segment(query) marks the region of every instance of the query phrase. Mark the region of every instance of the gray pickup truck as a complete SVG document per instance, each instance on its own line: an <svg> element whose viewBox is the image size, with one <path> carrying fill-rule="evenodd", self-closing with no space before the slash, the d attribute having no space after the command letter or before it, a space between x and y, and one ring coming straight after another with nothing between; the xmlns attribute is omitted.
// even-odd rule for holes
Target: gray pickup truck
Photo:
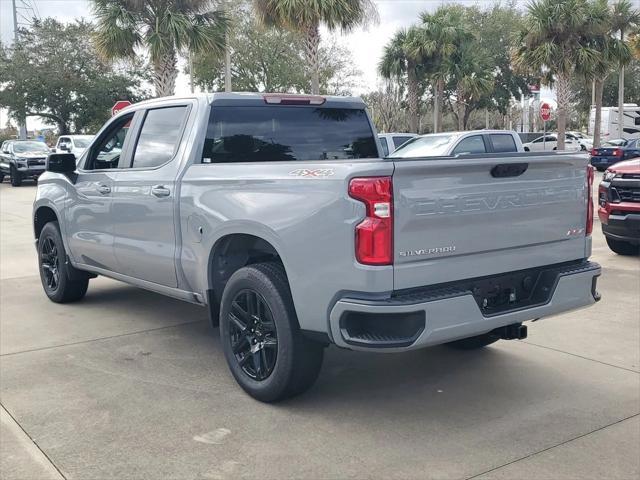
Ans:
<svg viewBox="0 0 640 480"><path fill-rule="evenodd" d="M252 396L263 401L275 401L304 392L317 378L327 344L360 351L399 352L445 343L458 348L479 348L501 339L525 338L525 322L590 305L597 301L596 282L601 267L590 261L593 212L591 171L584 156L570 153L502 153L409 159L384 158L365 106L359 98L223 93L190 97L159 99L133 105L108 121L78 161L71 154L51 154L38 184L33 219L42 285L53 302L73 302L85 296L90 278L102 275L208 308L212 325L219 325L224 354L235 380Z"/></svg>

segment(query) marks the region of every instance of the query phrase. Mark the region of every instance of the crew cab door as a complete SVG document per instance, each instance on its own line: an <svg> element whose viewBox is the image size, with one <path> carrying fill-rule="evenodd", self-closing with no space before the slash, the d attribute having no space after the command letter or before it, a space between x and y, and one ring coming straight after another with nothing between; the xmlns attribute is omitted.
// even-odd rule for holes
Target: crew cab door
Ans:
<svg viewBox="0 0 640 480"><path fill-rule="evenodd" d="M67 235L70 252L76 262L116 272L118 269L113 250L114 238L114 219L112 205L112 197L115 177L121 165L129 161L131 140L130 127L135 114L131 113L117 118L107 126L93 144L78 169L73 188L69 189L69 204L65 210Z"/></svg>
<svg viewBox="0 0 640 480"><path fill-rule="evenodd" d="M115 224L114 252L122 274L169 287L177 287L177 279L175 259L176 245L176 230L174 219L176 204L176 181L180 168L182 138L192 105L183 102L145 110L140 112L141 117L132 148L131 162L118 172L113 192L113 201Z"/></svg>

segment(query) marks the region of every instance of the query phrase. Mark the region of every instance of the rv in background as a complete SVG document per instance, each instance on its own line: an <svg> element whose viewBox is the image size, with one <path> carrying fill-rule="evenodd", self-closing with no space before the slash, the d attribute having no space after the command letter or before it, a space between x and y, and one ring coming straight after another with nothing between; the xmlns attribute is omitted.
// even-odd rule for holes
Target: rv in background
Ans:
<svg viewBox="0 0 640 480"><path fill-rule="evenodd" d="M601 121L601 135L603 141L620 138L629 139L633 139L640 138L640 107L636 104L624 104L624 124L622 130L619 129L618 122L618 107L603 107ZM593 106L590 113L589 126L589 134L593 135L595 123L595 109Z"/></svg>

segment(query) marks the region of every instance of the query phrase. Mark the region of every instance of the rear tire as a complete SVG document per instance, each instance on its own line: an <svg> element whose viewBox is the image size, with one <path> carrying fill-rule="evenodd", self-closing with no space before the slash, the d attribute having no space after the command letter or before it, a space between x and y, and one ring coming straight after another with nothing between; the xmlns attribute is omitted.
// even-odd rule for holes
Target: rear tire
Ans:
<svg viewBox="0 0 640 480"><path fill-rule="evenodd" d="M14 187L20 187L22 184L22 177L21 173L17 171L17 169L13 166L11 166L10 169L11 185Z"/></svg>
<svg viewBox="0 0 640 480"><path fill-rule="evenodd" d="M596 167L596 170L599 172L604 172L606 169L606 167Z"/></svg>
<svg viewBox="0 0 640 480"><path fill-rule="evenodd" d="M616 240L606 237L606 241L610 249L615 253L620 255L629 256L640 255L640 245L634 245L630 243L622 241Z"/></svg>
<svg viewBox="0 0 640 480"><path fill-rule="evenodd" d="M79 300L85 296L88 287L89 279L87 274L76 269L69 263L59 229L58 221L46 223L41 232L38 241L38 258L41 281L47 297L55 303L67 303Z"/></svg>
<svg viewBox="0 0 640 480"><path fill-rule="evenodd" d="M311 387L317 378L322 365L324 346L305 337L300 330L284 268L279 264L270 262L256 264L241 268L232 275L225 287L221 301L220 324L221 343L230 371L240 386L252 397L262 402L276 402L302 393Z"/></svg>
<svg viewBox="0 0 640 480"><path fill-rule="evenodd" d="M500 338L490 332L485 334L467 338L447 343L446 345L452 348L463 350L472 350L482 348L498 341Z"/></svg>

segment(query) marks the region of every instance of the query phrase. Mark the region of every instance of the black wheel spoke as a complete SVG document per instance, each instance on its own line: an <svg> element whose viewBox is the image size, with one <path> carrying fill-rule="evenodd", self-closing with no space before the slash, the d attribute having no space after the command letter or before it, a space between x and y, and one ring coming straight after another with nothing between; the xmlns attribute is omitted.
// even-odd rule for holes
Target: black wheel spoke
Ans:
<svg viewBox="0 0 640 480"><path fill-rule="evenodd" d="M263 369L260 351L257 351L252 354L254 371L258 380L265 378L265 376L263 373Z"/></svg>
<svg viewBox="0 0 640 480"><path fill-rule="evenodd" d="M240 358L239 361L240 366L244 367L252 357L252 355L253 354L249 353Z"/></svg>
<svg viewBox="0 0 640 480"><path fill-rule="evenodd" d="M40 256L40 265L46 286L51 290L55 290L59 284L60 274L58 269L59 267L58 251L54 241L50 236L44 239L42 246L42 250Z"/></svg>
<svg viewBox="0 0 640 480"><path fill-rule="evenodd" d="M247 328L247 324L245 323L232 313L230 313L229 316L234 325L242 332L243 332L248 329Z"/></svg>
<svg viewBox="0 0 640 480"><path fill-rule="evenodd" d="M240 319L246 324L250 323L251 319L250 315L249 315L245 309L243 309L237 301L233 301L235 302L232 302L232 311L235 316L239 319Z"/></svg>
<svg viewBox="0 0 640 480"><path fill-rule="evenodd" d="M232 350L234 354L241 352L243 348L249 345L249 343L247 337L243 335L238 338L232 345Z"/></svg>
<svg viewBox="0 0 640 480"><path fill-rule="evenodd" d="M229 327L229 334L228 341L230 342L231 350L243 372L254 380L261 381L269 377L275 367L277 354L277 333L276 326L266 300L257 292L250 289L246 289L239 292L232 301L228 315Z"/></svg>
<svg viewBox="0 0 640 480"><path fill-rule="evenodd" d="M277 349L277 340L274 338L266 338L263 343L264 348Z"/></svg>

